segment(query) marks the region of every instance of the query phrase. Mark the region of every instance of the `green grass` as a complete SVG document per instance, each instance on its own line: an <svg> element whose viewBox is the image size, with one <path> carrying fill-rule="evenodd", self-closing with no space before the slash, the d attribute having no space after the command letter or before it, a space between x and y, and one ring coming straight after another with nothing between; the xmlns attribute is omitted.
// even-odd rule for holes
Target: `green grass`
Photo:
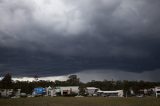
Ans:
<svg viewBox="0 0 160 106"><path fill-rule="evenodd" d="M154 97L136 98L114 98L96 97L85 97L81 98L69 97L37 97L35 98L28 98L10 99L0 99L0 106L160 106L160 99L158 99Z"/></svg>

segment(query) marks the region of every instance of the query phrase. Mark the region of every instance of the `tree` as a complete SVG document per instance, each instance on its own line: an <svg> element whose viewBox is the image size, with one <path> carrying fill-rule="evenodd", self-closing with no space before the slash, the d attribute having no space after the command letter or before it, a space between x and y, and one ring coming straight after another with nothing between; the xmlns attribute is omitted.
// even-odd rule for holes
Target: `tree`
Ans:
<svg viewBox="0 0 160 106"><path fill-rule="evenodd" d="M35 81L38 81L38 75L35 75L34 77Z"/></svg>
<svg viewBox="0 0 160 106"><path fill-rule="evenodd" d="M68 80L67 81L69 84L73 86L74 84L74 86L77 85L75 86L79 85L80 79L76 77L78 76L76 75L70 75Z"/></svg>
<svg viewBox="0 0 160 106"><path fill-rule="evenodd" d="M1 82L2 84L2 88L5 89L11 89L12 87L12 79L11 74L7 73L4 77Z"/></svg>

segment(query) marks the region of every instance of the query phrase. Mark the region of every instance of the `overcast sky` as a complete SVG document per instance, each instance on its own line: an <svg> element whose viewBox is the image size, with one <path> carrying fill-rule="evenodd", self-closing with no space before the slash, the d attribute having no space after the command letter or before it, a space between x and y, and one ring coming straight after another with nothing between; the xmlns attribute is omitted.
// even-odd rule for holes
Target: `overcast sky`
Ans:
<svg viewBox="0 0 160 106"><path fill-rule="evenodd" d="M160 77L156 74L160 72L160 1L158 0L0 0L0 74L3 75L8 72L17 77L30 77L36 75L43 77L60 76L71 74L77 74L85 81L94 79L96 80L111 79L113 78L118 80L123 79L134 80L138 79L154 81L160 81ZM86 73L89 73L86 78Z"/></svg>

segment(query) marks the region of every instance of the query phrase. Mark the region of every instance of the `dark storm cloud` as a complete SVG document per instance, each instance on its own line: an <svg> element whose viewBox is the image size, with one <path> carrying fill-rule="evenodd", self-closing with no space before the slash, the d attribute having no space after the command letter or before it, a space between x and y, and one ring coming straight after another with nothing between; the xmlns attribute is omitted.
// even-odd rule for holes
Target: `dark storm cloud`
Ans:
<svg viewBox="0 0 160 106"><path fill-rule="evenodd" d="M160 17L159 8L160 4L159 0L118 0L82 0L78 1L72 0L37 0L16 0L12 1L6 0L0 0L0 43L1 47L0 51L1 60L0 69L2 73L5 70L10 70L17 75L30 75L34 73L40 73L40 75L49 75L56 74L56 75L72 73L83 70L92 69L110 69L128 71L139 72L155 70L160 68L160 55L159 57L160 49Z"/></svg>

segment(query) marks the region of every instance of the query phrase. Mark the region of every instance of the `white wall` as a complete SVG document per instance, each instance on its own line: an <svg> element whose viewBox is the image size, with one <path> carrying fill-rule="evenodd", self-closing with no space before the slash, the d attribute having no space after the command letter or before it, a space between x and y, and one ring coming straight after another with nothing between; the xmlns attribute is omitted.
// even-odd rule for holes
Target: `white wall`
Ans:
<svg viewBox="0 0 160 106"><path fill-rule="evenodd" d="M65 87L60 87L61 95L63 95L63 91L66 90L68 90L69 95L71 93L77 93L78 95L79 91L79 86L67 86Z"/></svg>

